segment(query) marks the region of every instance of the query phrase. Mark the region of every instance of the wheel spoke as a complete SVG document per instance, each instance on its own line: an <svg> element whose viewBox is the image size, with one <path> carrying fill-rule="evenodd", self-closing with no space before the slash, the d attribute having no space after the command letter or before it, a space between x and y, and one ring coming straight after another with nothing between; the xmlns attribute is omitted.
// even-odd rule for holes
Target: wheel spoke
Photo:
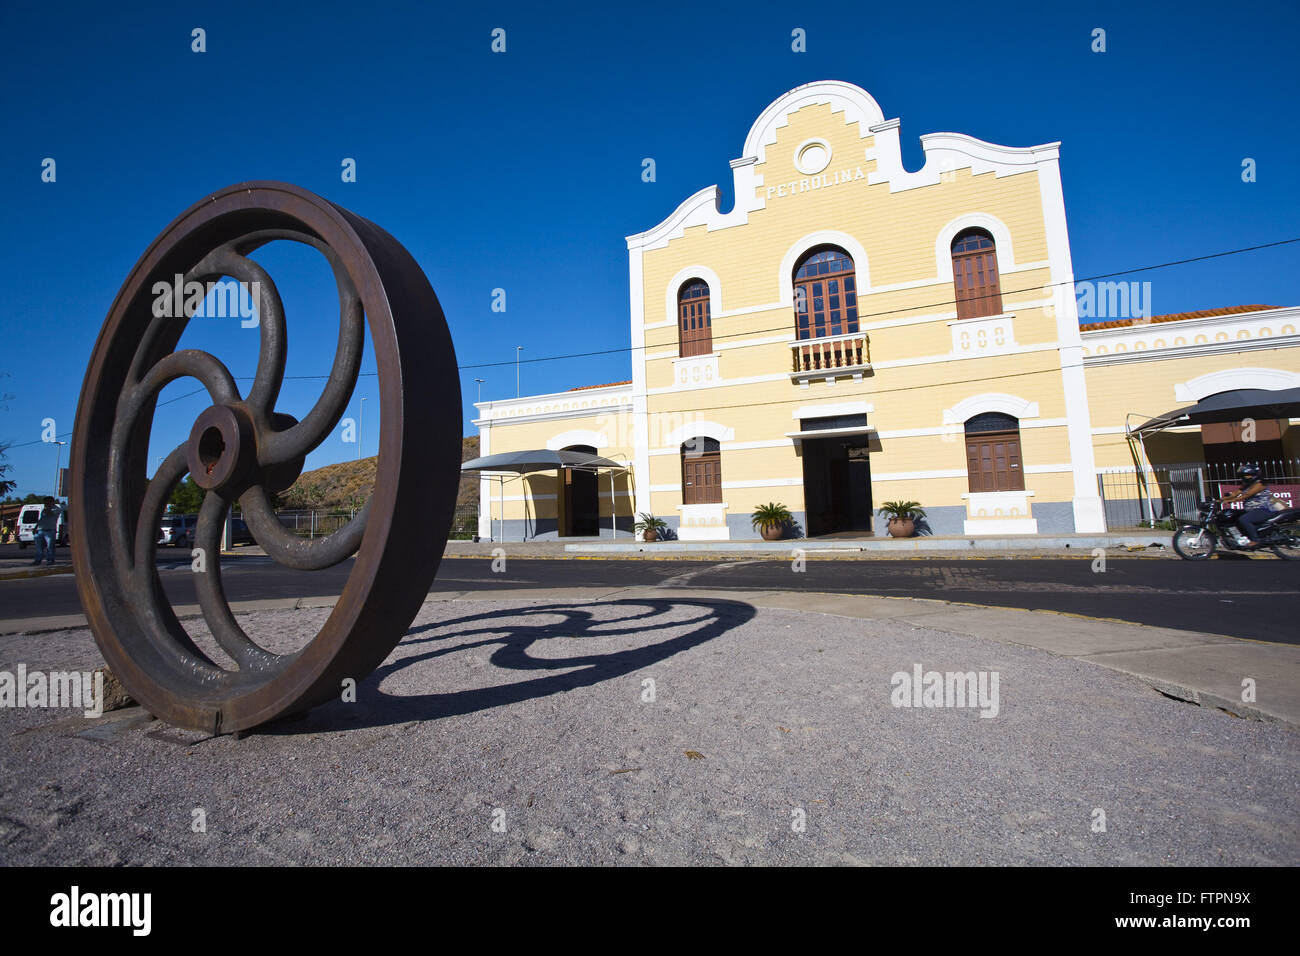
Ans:
<svg viewBox="0 0 1300 956"><path fill-rule="evenodd" d="M336 565L356 552L364 535L371 504L369 500L349 522L337 531L320 538L306 539L295 534L280 523L273 510L264 488L260 485L249 489L240 499L242 514L254 538L269 556L285 566L301 570L319 570Z"/></svg>
<svg viewBox="0 0 1300 956"><path fill-rule="evenodd" d="M283 665L285 658L268 652L252 641L236 621L224 593L221 576L221 538L229 505L220 495L207 493L200 510L195 534L196 558L203 562L202 569L194 572L197 596L206 622L215 640L236 662L241 670L265 671Z"/></svg>
<svg viewBox="0 0 1300 956"><path fill-rule="evenodd" d="M141 256L116 297L91 355L75 418L72 504L73 554L79 592L99 649L131 695L155 716L178 725L217 734L250 729L336 697L341 680L364 678L384 659L406 631L433 581L449 528L459 476L460 428L444 410L461 405L454 348L436 295L414 257L380 227L308 191L283 183L240 183L204 197L174 220ZM279 524L269 500L300 474L307 453L329 439L356 387L364 349L373 347L384 419L374 494L361 513L332 536L304 541ZM294 653L276 655L244 633L225 593L219 548L222 523L235 499L266 554L288 567L311 570L329 567L356 553L337 601L309 640ZM340 304L337 350L321 394L301 421L276 408L286 367L287 327L281 296L264 268L249 257L262 245L280 238L307 244L323 253L333 270ZM259 285L260 347L253 384L243 398L227 368L206 352L176 349L194 309L159 307L178 276L192 281L226 277ZM188 471L205 493L196 533L195 589L212 639L199 648L181 623L162 584L183 577L185 571L158 572L157 537L167 499ZM213 403L195 418L186 441L168 455L151 479L148 475L159 390L185 374L201 380Z"/></svg>
<svg viewBox="0 0 1300 956"><path fill-rule="evenodd" d="M138 609L142 632L158 647L172 645L180 651L187 665L200 672L206 668L219 669L187 634L167 601L157 573L156 552L161 516L172 489L187 472L186 447L183 443L169 454L148 484L136 522L133 549L121 548L114 553L128 555L129 564L118 564L117 571L125 591L137 595L148 593L151 600L142 600Z"/></svg>
<svg viewBox="0 0 1300 956"><path fill-rule="evenodd" d="M108 466L111 477L106 490L111 535L121 554L143 566L151 562L152 551L142 551L139 535L140 523L156 507L151 526L156 532L158 517L172 486L186 473L183 445L173 453L146 486L148 429L142 424L150 420L158 393L167 383L186 376L197 378L206 388L215 403L238 401L239 394L229 370L214 355L198 350L184 350L162 357L119 395L112 429ZM151 502L136 512L133 503L147 499ZM179 464L174 460L179 452Z"/></svg>
<svg viewBox="0 0 1300 956"><path fill-rule="evenodd" d="M137 517L134 539L132 572L136 569L151 570L154 565L161 518L169 496L176 484L188 471L186 460L186 444L181 444L169 454L149 482Z"/></svg>
<svg viewBox="0 0 1300 956"><path fill-rule="evenodd" d="M283 304L273 280L259 264L235 251L234 243L227 243L205 256L186 277L186 281L203 281L229 276L243 283L254 284L260 290L258 304L260 343L258 361L253 384L249 390L246 402L255 415L268 416L273 411L283 380L286 362L287 337Z"/></svg>
<svg viewBox="0 0 1300 956"><path fill-rule="evenodd" d="M339 421L354 391L364 351L365 327L363 306L355 285L344 264L336 252L316 237L290 230L264 230L242 238L236 244L242 254L246 255L265 244L278 239L299 242L315 248L329 263L336 285L340 308L339 327L335 356L326 385L313 407L301 421L284 430L259 427L259 465L281 464L303 457L327 438Z"/></svg>

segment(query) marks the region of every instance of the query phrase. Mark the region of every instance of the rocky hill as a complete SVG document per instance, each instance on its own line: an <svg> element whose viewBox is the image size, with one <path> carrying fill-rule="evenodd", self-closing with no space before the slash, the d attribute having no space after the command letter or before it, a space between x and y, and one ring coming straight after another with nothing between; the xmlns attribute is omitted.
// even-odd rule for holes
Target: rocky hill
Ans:
<svg viewBox="0 0 1300 956"><path fill-rule="evenodd" d="M303 473L294 484L280 496L283 508L313 508L317 510L352 510L360 507L369 496L374 485L377 457L369 457L358 460L335 463ZM479 497L479 482L477 476L461 476L457 505L458 510L477 511ZM479 436L463 437L461 457L462 462L479 456Z"/></svg>

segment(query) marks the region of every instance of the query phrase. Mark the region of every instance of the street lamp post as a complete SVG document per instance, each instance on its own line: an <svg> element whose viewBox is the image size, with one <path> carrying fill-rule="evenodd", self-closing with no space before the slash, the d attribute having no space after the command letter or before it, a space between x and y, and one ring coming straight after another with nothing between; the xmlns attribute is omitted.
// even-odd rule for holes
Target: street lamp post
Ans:
<svg viewBox="0 0 1300 956"><path fill-rule="evenodd" d="M364 403L367 398L363 397L360 400L360 418L358 430L358 444L357 459L359 462L362 456L362 451L364 420Z"/></svg>
<svg viewBox="0 0 1300 956"><path fill-rule="evenodd" d="M516 397L519 398L520 396L519 363L519 354L523 349L522 345L516 348Z"/></svg>
<svg viewBox="0 0 1300 956"><path fill-rule="evenodd" d="M54 485L54 493L55 497L59 497L61 447L69 443L62 441L54 441L57 447L56 452L56 461Z"/></svg>
<svg viewBox="0 0 1300 956"><path fill-rule="evenodd" d="M485 380L478 378L473 379L477 384L478 388L477 395L477 402L481 404L481 387Z"/></svg>

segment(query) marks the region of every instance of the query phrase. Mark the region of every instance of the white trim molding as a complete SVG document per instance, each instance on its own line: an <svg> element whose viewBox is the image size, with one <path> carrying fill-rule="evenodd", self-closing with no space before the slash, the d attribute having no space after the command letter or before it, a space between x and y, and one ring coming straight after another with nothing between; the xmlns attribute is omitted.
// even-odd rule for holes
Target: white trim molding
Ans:
<svg viewBox="0 0 1300 956"><path fill-rule="evenodd" d="M666 324L676 327L678 320L678 292L689 279L696 279L706 282L709 288L710 319L718 318L722 312L721 281L715 271L703 265L693 265L681 269L670 281L666 290Z"/></svg>
<svg viewBox="0 0 1300 956"><path fill-rule="evenodd" d="M696 420L682 425L674 429L664 438L664 442L669 448L678 449L681 444L690 438L701 437L711 438L720 442L734 440L734 429L710 421Z"/></svg>
<svg viewBox="0 0 1300 956"><path fill-rule="evenodd" d="M610 446L607 433L597 432L591 430L575 429L552 436L545 445L548 450L560 450L573 445L583 445L599 449Z"/></svg>
<svg viewBox="0 0 1300 956"><path fill-rule="evenodd" d="M1252 368L1239 368L1215 371L1175 385L1175 401L1194 403L1219 392L1242 389L1253 389L1276 390L1300 387L1300 373L1276 369L1256 367Z"/></svg>
<svg viewBox="0 0 1300 956"><path fill-rule="evenodd" d="M1300 307L1293 306L1249 312L1212 315L1166 322L1154 322L1136 319L1132 325L1082 330L1083 362L1088 366L1138 362L1149 362L1208 355L1300 347Z"/></svg>
<svg viewBox="0 0 1300 956"><path fill-rule="evenodd" d="M543 420L547 418L579 417L625 410L634 405L634 384L611 385L474 403L480 417L474 420L474 424L505 423L528 420Z"/></svg>
<svg viewBox="0 0 1300 956"><path fill-rule="evenodd" d="M956 235L965 229L974 228L986 229L992 236L995 243L995 251L999 273L1010 272L1016 268L1010 231L1000 219L983 212L972 212L961 215L952 220L941 229L935 241L936 268L939 281L954 282L951 246Z"/></svg>
<svg viewBox="0 0 1300 956"><path fill-rule="evenodd" d="M643 253L642 249L629 243L629 290L630 358L632 377L630 413L633 439L633 475L649 477L649 424L647 390L647 377ZM637 513L652 513L648 480L635 481L635 499L633 507Z"/></svg>
<svg viewBox="0 0 1300 956"><path fill-rule="evenodd" d="M1039 407L1038 403L1013 395L1002 393L984 393L964 399L953 406L943 411L943 424L947 425L962 424L972 417L989 412L997 412L1009 415L1018 419L1030 419L1039 417Z"/></svg>
<svg viewBox="0 0 1300 956"><path fill-rule="evenodd" d="M963 534L968 536L1014 534L1038 534L1038 528L1036 519L1030 518L1017 519L1011 518L984 518L980 519L968 519L963 522Z"/></svg>
<svg viewBox="0 0 1300 956"><path fill-rule="evenodd" d="M730 536L726 518L728 503L686 504L675 506L681 512L677 532L678 540L729 540Z"/></svg>
<svg viewBox="0 0 1300 956"><path fill-rule="evenodd" d="M832 113L841 113L845 124L858 123L861 137L868 137L870 127L883 122L885 118L882 108L867 91L855 85L842 81L827 80L808 83L790 90L768 105L755 121L746 137L743 156L754 157L758 165L766 162L766 148L776 142L779 130L787 125L791 115L808 106L830 105Z"/></svg>
<svg viewBox="0 0 1300 956"><path fill-rule="evenodd" d="M960 133L936 132L919 137L926 160L920 171L908 172L903 165L898 118L886 119L881 107L867 91L849 82L826 80L805 84L789 91L770 103L753 123L745 141L742 156L730 162L735 202L729 213L721 211L721 191L716 184L700 190L681 203L666 219L649 230L626 237L629 250L662 249L692 226L704 225L708 232L749 223L750 213L766 207L764 184L768 147L776 143L780 130L788 126L792 115L809 106L827 106L848 126L856 123L865 161L875 161L876 169L865 176L867 184L887 183L891 193L948 182L957 170L966 169L973 175L991 172L998 177L1036 171L1060 179L1055 165L1059 156L1059 142L1021 148L996 145Z"/></svg>
<svg viewBox="0 0 1300 956"><path fill-rule="evenodd" d="M963 523L963 533L969 535L1000 534L1037 534L1037 521L1031 515L1030 499L1035 493L1030 490L1018 491L988 492L970 492L960 496L967 502L968 516Z"/></svg>
<svg viewBox="0 0 1300 956"><path fill-rule="evenodd" d="M874 405L864 401L851 401L842 403L805 406L798 407L792 411L792 419L799 420L806 418L826 417L857 414L870 414L874 412Z"/></svg>
<svg viewBox="0 0 1300 956"><path fill-rule="evenodd" d="M800 258L813 248L824 245L833 245L842 248L853 259L855 280L859 302L862 296L871 292L868 257L865 249L858 240L848 234L834 230L818 230L802 237L789 247L779 266L778 282L780 306L794 308L793 273ZM795 327L792 318L790 326Z"/></svg>
<svg viewBox="0 0 1300 956"><path fill-rule="evenodd" d="M721 378L718 353L714 352L707 354L673 358L673 389L684 390L721 384Z"/></svg>

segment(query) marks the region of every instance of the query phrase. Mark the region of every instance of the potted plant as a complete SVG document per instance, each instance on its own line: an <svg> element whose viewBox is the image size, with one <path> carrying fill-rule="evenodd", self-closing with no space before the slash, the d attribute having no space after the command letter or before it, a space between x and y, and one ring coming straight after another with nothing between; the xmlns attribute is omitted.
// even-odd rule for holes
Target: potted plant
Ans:
<svg viewBox="0 0 1300 956"><path fill-rule="evenodd" d="M893 501L883 503L882 507L878 509L878 514L888 518L887 530L890 535L897 538L914 536L915 532L915 520L926 516L924 511L916 501Z"/></svg>
<svg viewBox="0 0 1300 956"><path fill-rule="evenodd" d="M667 522L643 511L639 516L639 520L633 524L633 532L642 532L644 541L651 542L659 540L662 532L667 530Z"/></svg>
<svg viewBox="0 0 1300 956"><path fill-rule="evenodd" d="M775 503L768 503L758 507L751 515L752 526L759 531L763 539L769 541L781 538L787 526L792 523L793 517L791 513L783 504Z"/></svg>

